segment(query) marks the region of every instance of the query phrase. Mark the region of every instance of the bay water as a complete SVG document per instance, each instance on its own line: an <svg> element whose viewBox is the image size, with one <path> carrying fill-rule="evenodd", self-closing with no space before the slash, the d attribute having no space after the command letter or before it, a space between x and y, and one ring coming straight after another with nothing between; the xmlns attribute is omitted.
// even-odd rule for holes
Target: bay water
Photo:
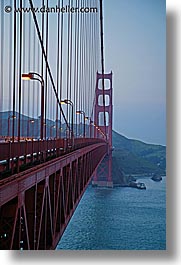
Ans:
<svg viewBox="0 0 181 265"><path fill-rule="evenodd" d="M103 188L95 188L91 186L88 187L72 218L57 247L57 250L166 250L166 180L165 176L161 182L155 182L148 178L140 179L137 182L144 182L146 186L146 190L141 190L134 188L126 188L120 187L111 189Z"/></svg>

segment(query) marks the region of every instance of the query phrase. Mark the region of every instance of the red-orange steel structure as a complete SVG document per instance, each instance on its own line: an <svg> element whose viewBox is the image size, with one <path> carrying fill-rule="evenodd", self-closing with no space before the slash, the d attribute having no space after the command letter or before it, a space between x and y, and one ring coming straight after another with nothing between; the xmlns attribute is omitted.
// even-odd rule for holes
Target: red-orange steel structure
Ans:
<svg viewBox="0 0 181 265"><path fill-rule="evenodd" d="M94 120L99 129L98 131L96 127L95 126L94 133L94 137L96 138L101 137L99 130L101 130L106 137L108 144L108 151L106 156L104 160L99 167L94 176L93 185L98 186L102 186L113 187L112 174L112 149L113 151L112 144L112 113L113 109L112 102L112 72L108 74L101 74L97 73L96 91L95 92L96 96L95 105L95 111ZM103 113L107 114L106 127L104 124L103 119L103 115L100 114L105 114ZM109 85L106 87L104 87L104 95L103 93L103 89L102 85L105 81L106 79ZM102 97L105 97L103 96L107 97L106 103L104 107Z"/></svg>
<svg viewBox="0 0 181 265"><path fill-rule="evenodd" d="M112 73L104 74L103 29L103 10L102 0L94 1L97 12L88 16L79 12L75 14L69 14L64 24L65 16L57 13L57 25L49 17L48 12L45 17L41 12L28 12L25 17L23 12L11 12L7 18L7 23L5 23L5 13L2 12L0 29L1 43L0 59L1 63L0 131L0 249L31 250L44 250L55 249L85 190L93 177L93 184L109 187L113 186L111 173L112 169ZM43 80L41 98L41 116L39 116L39 94L35 95L34 84L30 83L22 86L21 79L24 69L31 71ZM77 133L78 119L74 117L77 110L84 114L84 129L83 138ZM72 104L72 116L70 122L70 112L67 105L66 116L61 104L62 98L66 94L66 101ZM23 9L23 0L18 1L12 1L12 10ZM97 74L96 90L94 95L94 86L96 79L96 72L99 68L99 53L101 49L101 60L102 72ZM47 140L49 128L52 137L51 129L55 127L57 139ZM49 52L49 39L54 39L54 50ZM29 127L31 120L37 125L32 134ZM82 0L81 5L91 7L92 2ZM90 128L86 128L85 121L86 115L90 121ZM34 10L34 0L29 0L29 6ZM107 89L104 85L105 79L109 80L110 85ZM4 1L0 1L0 6L4 11ZM86 129L90 132L90 138L86 138ZM94 138L92 139L92 128L94 124ZM105 122L107 113L109 117L109 122ZM5 109L8 109L8 118L6 118ZM11 53L7 62L7 51ZM31 138L31 141L23 141L27 137ZM99 36L101 40L101 46L99 51ZM96 14L100 11L100 21ZM9 98L8 107L6 102L5 98ZM104 122L99 118L101 112ZM106 97L110 102L106 106ZM65 133L61 132L65 124ZM5 31L9 38L4 38ZM56 65L53 58L57 58ZM37 123L40 118L40 127ZM57 6L61 6L60 0ZM102 83L102 90L99 84ZM78 128L81 128L81 121ZM32 39L31 32L34 36Z"/></svg>
<svg viewBox="0 0 181 265"><path fill-rule="evenodd" d="M68 153L29 169L13 175L0 181L0 249L24 249L39 250L54 249L58 243L85 190L96 170L99 164L107 153L107 143L103 140L89 139L81 141L78 139L76 150L73 150ZM17 154L25 154L18 151Z"/></svg>

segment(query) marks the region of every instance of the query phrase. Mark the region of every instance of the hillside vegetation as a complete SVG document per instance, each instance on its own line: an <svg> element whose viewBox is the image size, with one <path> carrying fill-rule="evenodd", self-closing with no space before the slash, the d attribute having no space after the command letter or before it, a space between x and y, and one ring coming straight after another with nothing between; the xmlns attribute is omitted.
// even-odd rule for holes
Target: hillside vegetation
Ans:
<svg viewBox="0 0 181 265"><path fill-rule="evenodd" d="M113 145L114 149L113 154L113 176L115 170L121 172L125 173L126 175L130 174L134 175L135 174L141 175L146 174L151 174L166 175L166 147L164 146L151 144L147 144L143 142L136 140L129 139L113 131Z"/></svg>

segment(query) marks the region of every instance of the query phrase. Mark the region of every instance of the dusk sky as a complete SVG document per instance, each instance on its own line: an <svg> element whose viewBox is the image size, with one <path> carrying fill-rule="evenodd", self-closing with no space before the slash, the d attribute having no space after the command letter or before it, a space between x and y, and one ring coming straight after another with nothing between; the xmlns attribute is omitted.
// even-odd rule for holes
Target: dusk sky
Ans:
<svg viewBox="0 0 181 265"><path fill-rule="evenodd" d="M105 66L107 72L112 70L114 74L113 82L114 106L114 119L113 128L118 132L130 138L139 139L149 143L166 144L166 13L165 0L118 0L112 1L108 0L104 0L104 19L105 53Z"/></svg>
<svg viewBox="0 0 181 265"><path fill-rule="evenodd" d="M165 0L103 0L104 6L104 32L105 72L113 71L113 101L114 107L113 116L113 129L129 138L138 139L149 143L166 144L166 11ZM57 16L54 14L50 14L49 51L49 62L52 68L54 75L54 79L56 79L56 63L57 57L53 56L56 51L55 43L51 41L55 38L57 31L56 27ZM9 50L9 33L10 13L4 13L5 24L4 47L4 57L8 62L11 57ZM31 40L29 41L28 25L25 32L26 42L25 51L29 50L29 42L31 45L31 53L35 53L32 44L34 38L38 40L36 36L35 29L31 30ZM30 68L38 72L41 68L37 62L33 67L33 55L28 66L28 56L26 51L25 65L23 63L23 71L28 72ZM4 110L8 109L9 98L13 96L8 93L9 88L4 87ZM4 84L9 84L8 79L9 67L7 63L4 72ZM66 25L67 17L65 13L64 26L64 39L66 39ZM23 92L27 94L28 88L28 83L23 83ZM26 25L29 21L29 16L32 14L24 14ZM40 6L41 0L34 0L35 6ZM52 0L50 5L54 6L57 4L57 0ZM63 54L65 58L67 46L65 42ZM36 58L40 47L39 45L35 52ZM11 1L6 0L5 3L9 5ZM66 73L64 73L65 78L63 82L66 81ZM26 114L26 107L25 103L24 112ZM36 106L38 111L41 107ZM96 1L92 1L93 6ZM37 94L39 89L35 89ZM69 3L65 0L64 4ZM41 21L39 15L38 20Z"/></svg>

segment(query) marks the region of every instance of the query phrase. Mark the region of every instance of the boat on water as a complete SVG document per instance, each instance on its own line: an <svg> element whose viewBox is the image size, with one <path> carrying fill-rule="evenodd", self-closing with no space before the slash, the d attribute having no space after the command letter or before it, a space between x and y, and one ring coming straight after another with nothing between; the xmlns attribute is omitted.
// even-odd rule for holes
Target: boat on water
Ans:
<svg viewBox="0 0 181 265"><path fill-rule="evenodd" d="M146 185L143 183L137 183L137 188L140 189L146 189Z"/></svg>
<svg viewBox="0 0 181 265"><path fill-rule="evenodd" d="M162 177L159 175L155 175L151 178L152 180L157 182L162 181Z"/></svg>
<svg viewBox="0 0 181 265"><path fill-rule="evenodd" d="M129 187L140 189L146 189L146 185L144 183L138 182L139 183L135 182L131 182L129 185Z"/></svg>

